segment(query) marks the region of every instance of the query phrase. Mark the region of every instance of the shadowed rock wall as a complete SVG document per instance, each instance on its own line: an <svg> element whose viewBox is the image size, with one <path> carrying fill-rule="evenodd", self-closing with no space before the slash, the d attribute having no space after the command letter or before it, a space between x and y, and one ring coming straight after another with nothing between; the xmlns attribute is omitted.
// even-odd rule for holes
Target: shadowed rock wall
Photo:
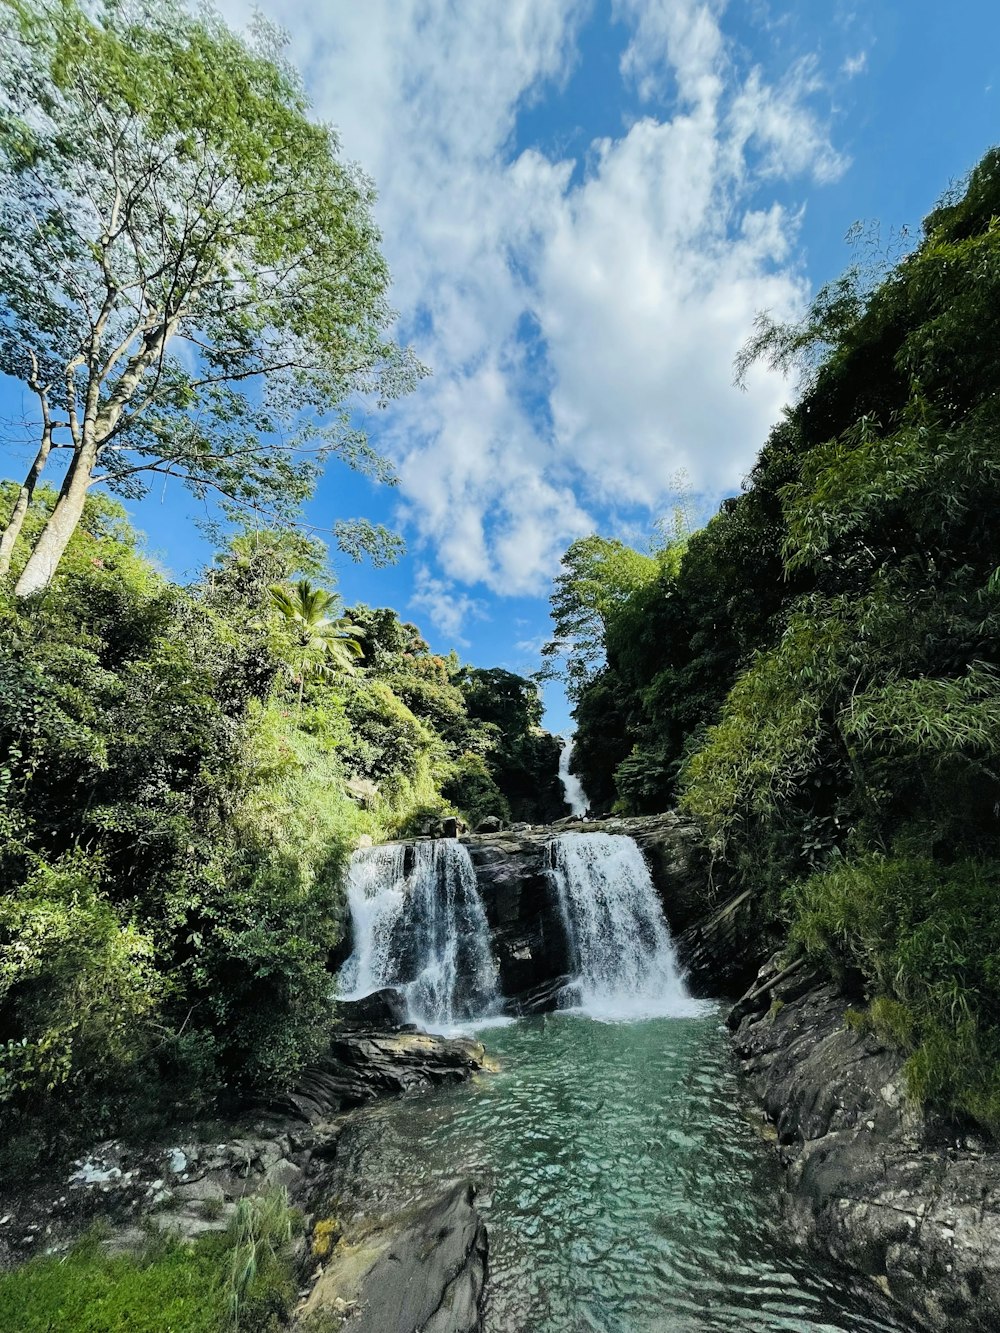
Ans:
<svg viewBox="0 0 1000 1333"><path fill-rule="evenodd" d="M965 1138L944 1139L941 1129L928 1124L906 1097L902 1056L870 1033L855 1030L846 1023L848 1001L799 965L784 969L775 959L730 1016L736 1051L775 1131L779 1156L787 1171L786 1207L791 1233L863 1273L926 1328L951 1333L983 1333L1000 1328L1000 1161L981 1144Z"/></svg>

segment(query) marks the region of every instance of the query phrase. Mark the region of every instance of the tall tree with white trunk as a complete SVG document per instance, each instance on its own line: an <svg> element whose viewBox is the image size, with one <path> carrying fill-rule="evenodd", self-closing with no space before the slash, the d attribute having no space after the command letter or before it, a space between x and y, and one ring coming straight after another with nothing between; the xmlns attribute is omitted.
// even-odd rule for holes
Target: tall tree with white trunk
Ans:
<svg viewBox="0 0 1000 1333"><path fill-rule="evenodd" d="M310 120L300 81L283 60L281 36L261 22L243 39L205 9L193 14L171 0L0 0L0 371L21 380L37 404L37 451L0 538L0 577L9 576L19 533L37 481L54 451L69 454L58 500L17 578L15 593L27 597L48 584L79 520L88 490L99 483L127 498L141 495L153 475L181 478L198 496L214 495L225 511L285 522L308 496L320 467L331 454L386 481L392 472L354 423L359 400L386 402L412 387L423 367L393 340L387 273L372 215L373 186L358 168L341 160L335 132ZM337 529L346 549L391 553L393 535L364 522Z"/></svg>

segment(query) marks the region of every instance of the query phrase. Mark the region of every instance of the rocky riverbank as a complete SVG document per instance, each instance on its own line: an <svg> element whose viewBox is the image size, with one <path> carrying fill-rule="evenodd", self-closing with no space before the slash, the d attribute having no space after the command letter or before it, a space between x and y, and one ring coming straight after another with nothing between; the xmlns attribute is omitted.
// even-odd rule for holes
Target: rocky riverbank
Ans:
<svg viewBox="0 0 1000 1333"><path fill-rule="evenodd" d="M863 1274L911 1315L920 1326L941 1333L987 1333L1000 1327L1000 1158L973 1137L952 1136L920 1115L906 1097L901 1055L849 1017L849 1001L800 965L785 969L774 959L729 1016L735 1049L773 1131L779 1156L787 1172L786 1211L791 1233Z"/></svg>
<svg viewBox="0 0 1000 1333"><path fill-rule="evenodd" d="M192 1125L175 1141L151 1144L111 1141L99 1144L60 1173L28 1190L0 1191L0 1272L40 1254L65 1252L94 1222L102 1226L107 1247L119 1251L142 1245L151 1226L187 1240L227 1229L241 1199L280 1185L305 1217L294 1255L303 1297L293 1325L317 1333L417 1333L477 1333L485 1284L488 1241L470 1182L460 1181L396 1214L373 1209L367 1200L339 1197L339 1217L327 1219L315 1211L329 1195L329 1180L354 1109L386 1097L414 1095L431 1088L468 1079L490 1067L482 1044L472 1039L438 1037L410 1030L386 1031L367 1026L367 1018L382 1014L389 1001L376 998L338 1027L323 1058L305 1072L295 1087L237 1124Z"/></svg>

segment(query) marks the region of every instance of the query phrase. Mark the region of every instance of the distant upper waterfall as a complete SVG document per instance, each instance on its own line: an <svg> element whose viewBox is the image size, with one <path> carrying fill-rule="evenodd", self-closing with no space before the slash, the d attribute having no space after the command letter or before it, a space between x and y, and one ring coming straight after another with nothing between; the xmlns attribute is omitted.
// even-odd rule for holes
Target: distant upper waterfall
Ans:
<svg viewBox="0 0 1000 1333"><path fill-rule="evenodd" d="M487 923L468 850L453 838L404 844L387 844L354 852L348 877L348 901L353 923L354 951L341 970L340 981L344 998L358 998L389 985L399 988L406 997L409 1021L436 1031L495 1013L500 1003Z"/></svg>
<svg viewBox="0 0 1000 1333"><path fill-rule="evenodd" d="M563 789L565 802L573 815L584 815L587 811L589 802L580 779L569 770L573 749L572 736L564 739L559 762L559 776Z"/></svg>
<svg viewBox="0 0 1000 1333"><path fill-rule="evenodd" d="M567 988L567 1002L595 1018L622 1019L699 1013L702 1007L689 996L680 972L665 919L641 851L630 837L594 833L561 835L551 843L551 870L570 946L571 964L576 976Z"/></svg>

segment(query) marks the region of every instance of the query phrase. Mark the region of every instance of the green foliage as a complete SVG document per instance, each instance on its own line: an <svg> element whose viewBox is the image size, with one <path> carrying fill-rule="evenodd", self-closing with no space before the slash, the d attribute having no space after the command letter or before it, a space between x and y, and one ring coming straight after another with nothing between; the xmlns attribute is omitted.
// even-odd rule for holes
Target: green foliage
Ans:
<svg viewBox="0 0 1000 1333"><path fill-rule="evenodd" d="M605 653L604 638L610 616L634 592L657 575L658 560L629 548L621 542L594 535L572 543L562 558L562 572L556 579L551 602L554 636L541 650L548 663L541 678L563 677L570 697L576 700L603 662Z"/></svg>
<svg viewBox="0 0 1000 1333"><path fill-rule="evenodd" d="M287 1192L284 1188L276 1188L265 1193L243 1198L239 1202L228 1232L229 1251L224 1269L223 1288L227 1327L235 1333L264 1333L284 1320L296 1292L288 1270L288 1253L292 1237L292 1220L289 1210Z"/></svg>
<svg viewBox="0 0 1000 1333"><path fill-rule="evenodd" d="M327 959L342 930L341 866L360 824L337 758L297 726L272 697L281 664L264 601L248 616L246 598L227 606L218 588L188 594L159 578L133 548L120 512L100 500L73 538L61 576L40 603L0 604L0 859L6 891L0 899L0 1124L21 1142L42 1115L51 1148L81 1133L110 1133L126 1118L190 1114L226 1088L281 1082L317 1048L328 1003Z"/></svg>
<svg viewBox="0 0 1000 1333"><path fill-rule="evenodd" d="M943 866L925 858L867 856L807 879L789 893L790 939L821 965L858 973L872 1002L869 1017L874 1028L910 1053L906 1069L911 1095L946 1113L973 1120L1000 1134L1000 914L997 910L1000 862L960 861Z"/></svg>
<svg viewBox="0 0 1000 1333"><path fill-rule="evenodd" d="M563 815L565 807L558 778L559 742L541 729L542 703L536 684L501 668L484 669L466 667L453 676L463 695L473 728L462 744L466 752L478 750L484 755L489 773L501 793L513 819L531 822L548 822ZM485 812L503 815L504 804Z"/></svg>
<svg viewBox="0 0 1000 1333"><path fill-rule="evenodd" d="M327 577L322 549L285 530L238 531L197 585L185 590L168 582L142 557L118 503L93 495L44 598L0 598L0 1167L24 1170L40 1155L68 1149L82 1138L150 1128L286 1083L324 1044L330 1016L331 961L344 930L343 865L361 833L380 838L415 829L430 815L509 813L498 771L532 788L544 759L555 782L555 742L536 727L540 711L535 685L507 673L479 673L431 652L415 628L384 609L342 618L336 598L311 580ZM39 532L57 497L39 487L25 517L24 534Z"/></svg>
<svg viewBox="0 0 1000 1333"><path fill-rule="evenodd" d="M141 494L151 473L180 476L198 496L214 496L228 511L294 518L323 460L332 454L382 480L392 475L352 419L347 403L360 393L383 403L411 387L423 369L389 335L388 276L372 219L373 185L357 168L341 161L334 131L311 120L300 80L284 60L280 35L260 20L244 40L206 6L194 13L173 0L82 6L71 0L17 0L0 8L3 106L0 140L0 370L22 381L37 403L39 452L0 552L0 574L6 574L22 513L53 445L71 450L61 498L16 585L25 596L48 583L95 479L126 496ZM349 554L390 558L398 542L377 525L344 523L335 530Z"/></svg>
<svg viewBox="0 0 1000 1333"><path fill-rule="evenodd" d="M363 655L360 645L352 636L362 632L345 617L331 619L329 613L339 608L339 600L335 594L311 584L308 579L300 579L291 589L278 583L269 588L272 603L279 612L290 637L298 687L298 704L301 709L305 681L309 675L329 675L338 671L353 673L355 660Z"/></svg>
<svg viewBox="0 0 1000 1333"><path fill-rule="evenodd" d="M442 785L442 795L463 811L472 827L488 816L496 816L505 821L510 821L510 808L506 798L497 785L483 757L479 755L467 753L460 756L453 766L451 773Z"/></svg>
<svg viewBox="0 0 1000 1333"><path fill-rule="evenodd" d="M161 1333L168 1328L174 1333L223 1333L223 1315L212 1293L217 1280L219 1258L204 1244L192 1250L180 1244L155 1241L137 1254L108 1255L101 1249L99 1236L91 1235L66 1256L37 1259L12 1273L0 1276L0 1327L27 1333L127 1333Z"/></svg>
<svg viewBox="0 0 1000 1333"><path fill-rule="evenodd" d="M86 1102L87 1085L126 1078L153 1043L164 981L155 970L153 938L122 920L99 890L100 868L79 851L50 866L42 864L29 877L17 897L0 900L0 1006L5 1014L6 1044L0 1048L0 1096L14 1096L42 1088L70 1101Z"/></svg>
<svg viewBox="0 0 1000 1333"><path fill-rule="evenodd" d="M111 1254L103 1247L104 1236L95 1228L66 1255L39 1258L0 1278L0 1327L25 1333L119 1333L276 1333L284 1326L296 1293L288 1248L292 1235L292 1219L285 1191L278 1189L242 1200L226 1233L186 1244L154 1230L137 1250Z"/></svg>

